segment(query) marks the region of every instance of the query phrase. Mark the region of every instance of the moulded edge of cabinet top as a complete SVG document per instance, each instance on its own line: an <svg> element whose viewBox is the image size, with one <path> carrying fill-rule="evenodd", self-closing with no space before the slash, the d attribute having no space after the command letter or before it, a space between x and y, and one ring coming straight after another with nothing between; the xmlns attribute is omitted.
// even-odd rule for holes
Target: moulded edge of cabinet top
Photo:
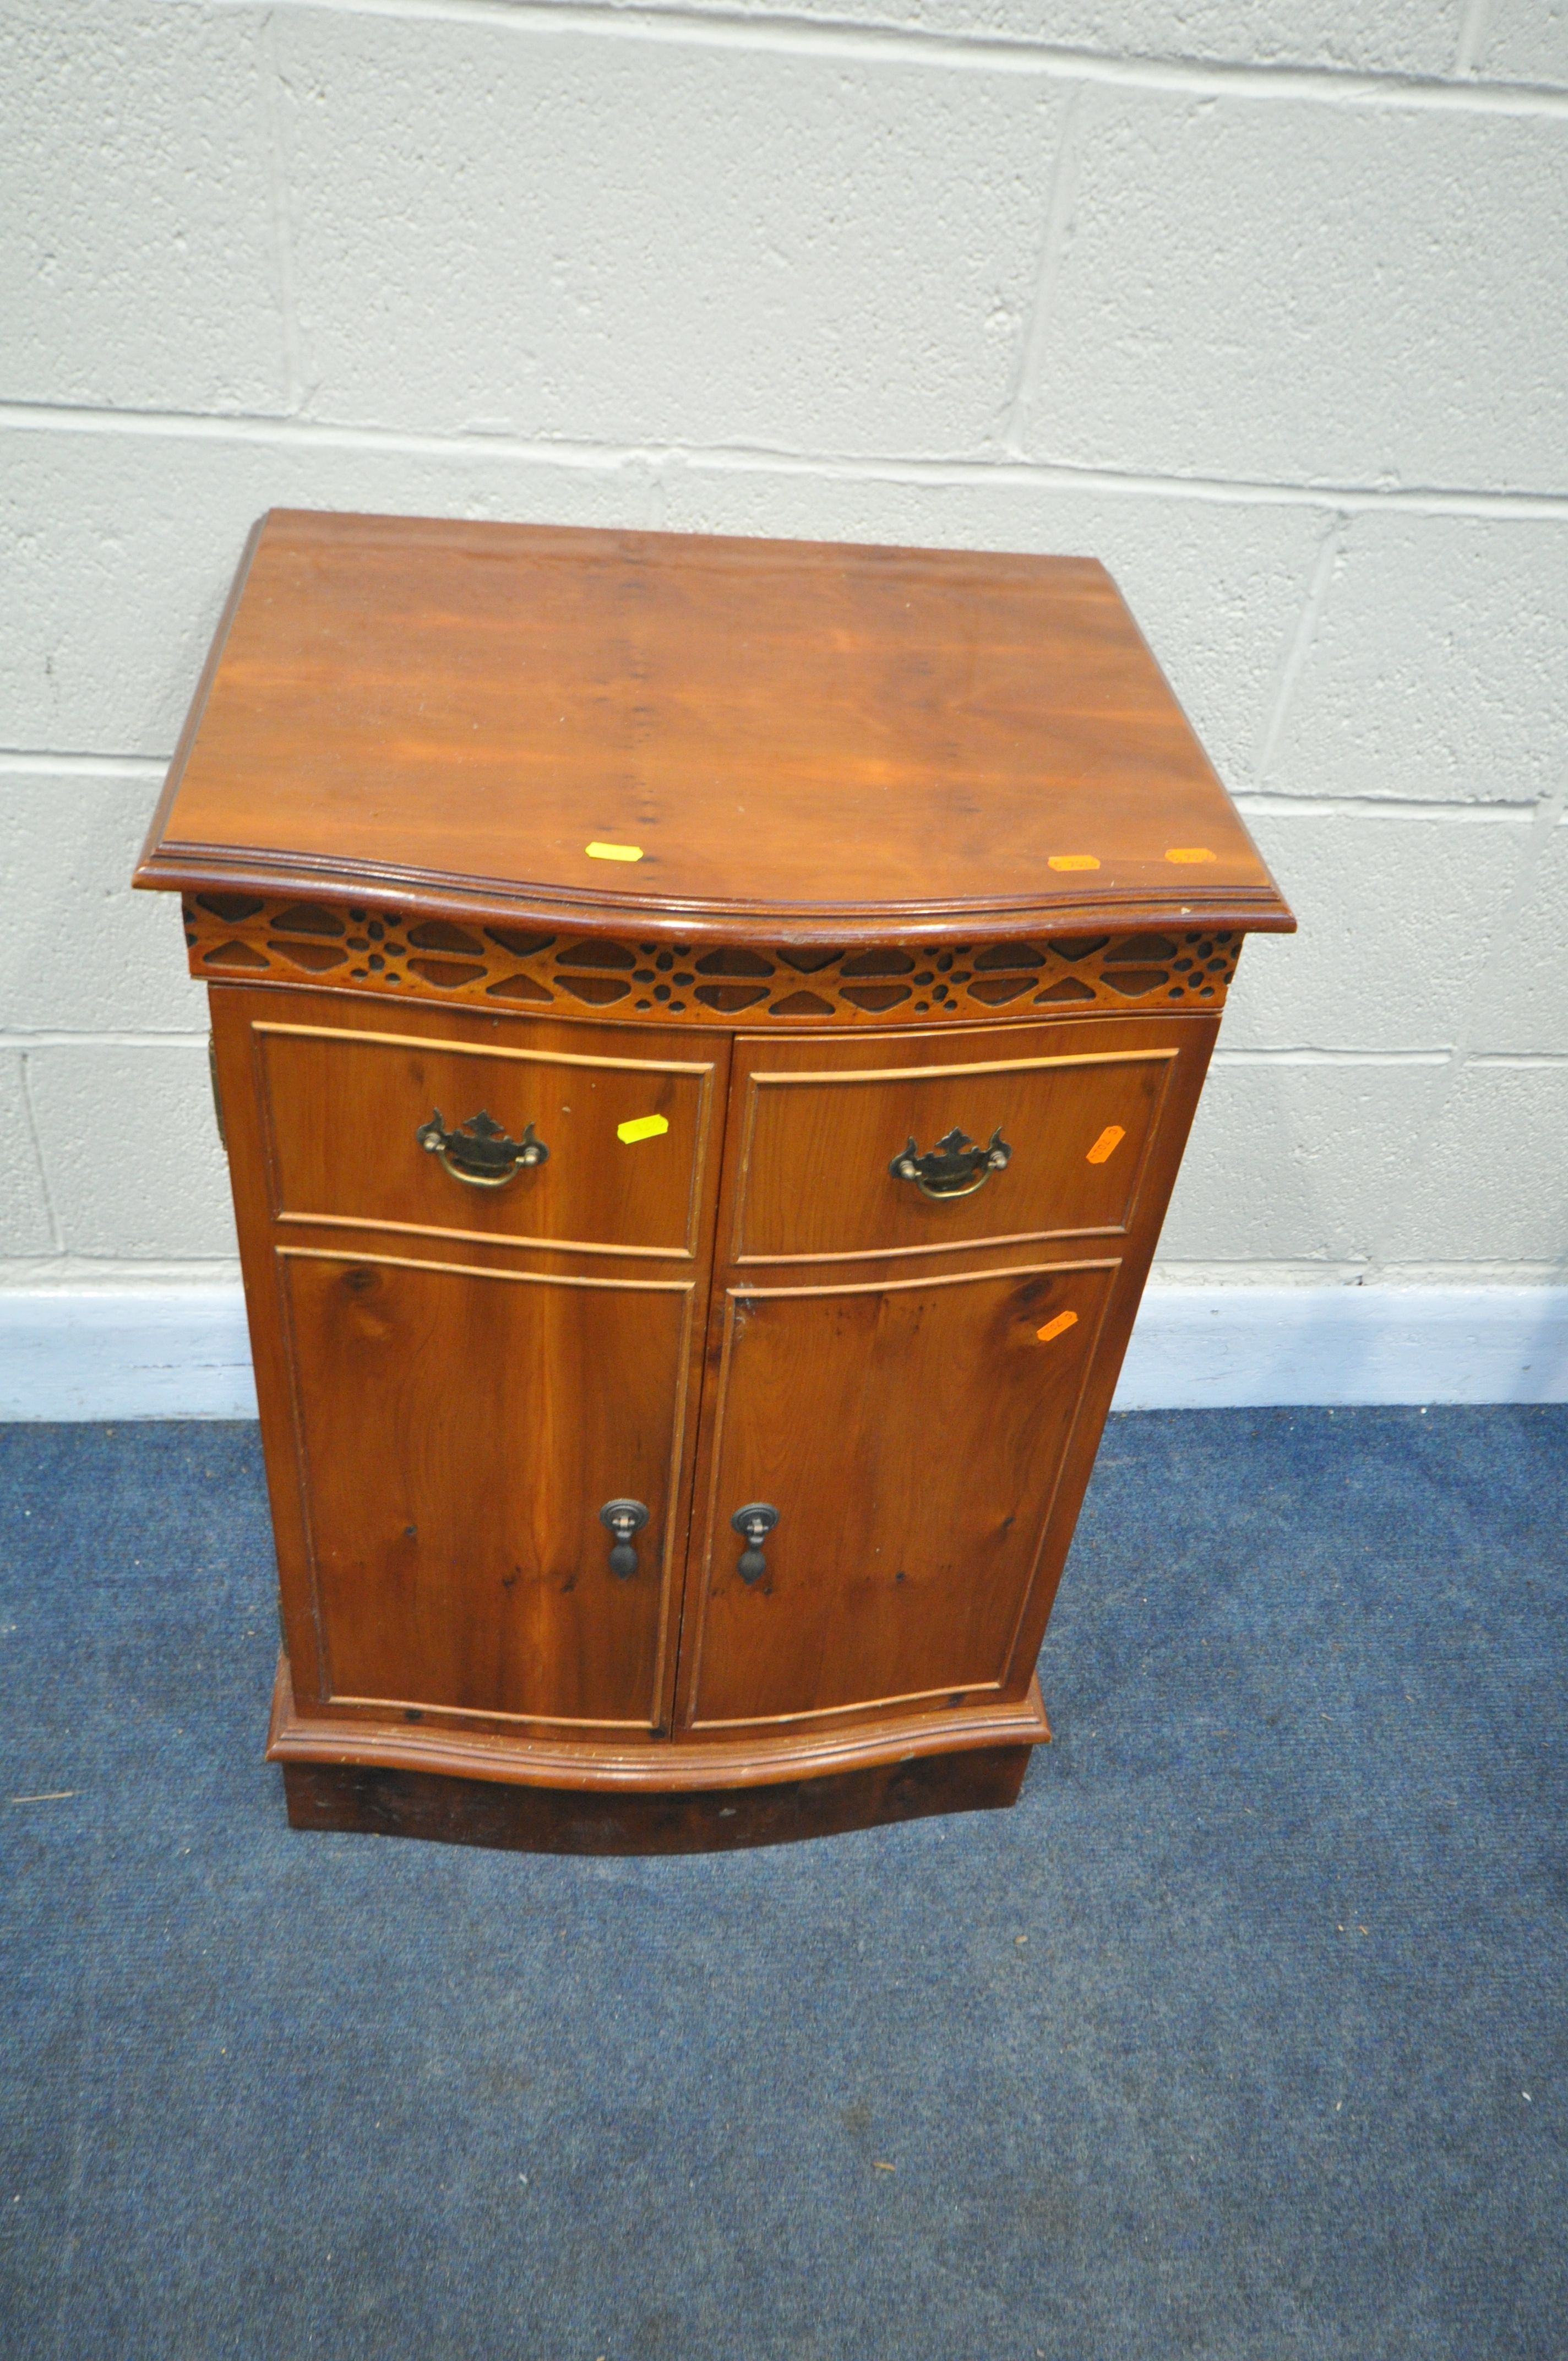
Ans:
<svg viewBox="0 0 1568 2361"><path fill-rule="evenodd" d="M839 944L1188 922L1247 930L1291 931L1296 924L1106 571L1093 560L273 511L253 533L192 708L135 882L144 887L395 898L410 911L663 935Z"/></svg>

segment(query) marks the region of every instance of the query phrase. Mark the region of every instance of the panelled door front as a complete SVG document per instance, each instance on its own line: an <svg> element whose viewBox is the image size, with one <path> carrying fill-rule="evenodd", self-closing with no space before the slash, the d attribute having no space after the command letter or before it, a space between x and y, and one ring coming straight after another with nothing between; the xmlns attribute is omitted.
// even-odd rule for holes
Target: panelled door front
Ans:
<svg viewBox="0 0 1568 2361"><path fill-rule="evenodd" d="M658 1723L673 1596L679 1579L682 1416L693 1305L691 1283L457 1268L412 1258L286 1246L279 1262L296 1360L301 1468L310 1504L316 1611L330 1696L338 1703L593 1726L607 1737ZM617 1538L598 1512L618 1500L634 1500L649 1513L612 1566Z"/></svg>
<svg viewBox="0 0 1568 2361"><path fill-rule="evenodd" d="M702 1555L691 1573L702 1607L692 1638L687 1713L692 1725L719 1730L878 1707L921 1710L996 1691L1005 1684L1050 1507L1119 1265L1110 1258L1073 1265L964 1269L849 1285L729 1288L723 1305L722 1360ZM732 1518L752 1503L777 1510L777 1521L754 1552Z"/></svg>
<svg viewBox="0 0 1568 2361"><path fill-rule="evenodd" d="M729 1039L514 1018L473 1022L323 994L224 986L214 996L297 1708L628 1741L678 1730L716 1740L1023 1695L1216 1027L1211 1019L1108 1019L857 1037ZM498 1139L549 1150L492 1187ZM604 1521L615 1503L636 1504L630 1530Z"/></svg>
<svg viewBox="0 0 1568 2361"><path fill-rule="evenodd" d="M213 994L219 1071L230 1129L296 1707L358 1716L625 1743L669 1730L714 1221L727 1041L576 1023L465 1017L319 994L225 987Z"/></svg>
<svg viewBox="0 0 1568 2361"><path fill-rule="evenodd" d="M720 1236L677 1705L678 1727L717 1740L861 1714L921 1711L1024 1694L1216 1027L1211 1019L1099 1020L935 1031L834 1043L739 1039L732 1071Z"/></svg>

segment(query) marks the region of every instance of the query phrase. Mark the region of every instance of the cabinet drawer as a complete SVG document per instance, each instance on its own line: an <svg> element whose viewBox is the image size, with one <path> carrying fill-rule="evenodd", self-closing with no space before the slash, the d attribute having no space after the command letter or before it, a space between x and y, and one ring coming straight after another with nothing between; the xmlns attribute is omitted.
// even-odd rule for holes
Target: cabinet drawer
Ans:
<svg viewBox="0 0 1568 2361"><path fill-rule="evenodd" d="M1127 1230L1183 1038L1158 1025L1112 1030L1103 1026L1026 1028L999 1041L997 1034L929 1037L834 1049L831 1061L805 1043L783 1054L756 1044L739 1077L739 1170L730 1257L739 1263L931 1253L959 1246L1080 1235L1115 1235ZM891 1169L911 1142L926 1157L956 1130L982 1149L997 1137L1011 1155L967 1193L935 1195Z"/></svg>
<svg viewBox="0 0 1568 2361"><path fill-rule="evenodd" d="M625 1253L691 1257L698 1251L697 1219L715 1071L710 1062L600 1053L605 1033L595 1030L592 1049L473 1043L409 1032L261 1020L250 1027L266 1121L274 1218ZM471 1130L449 1155L430 1150L419 1136L436 1118L451 1136L483 1116L519 1144L529 1131L547 1156L493 1187L459 1176ZM552 1038L582 1040L584 1027L552 1027Z"/></svg>

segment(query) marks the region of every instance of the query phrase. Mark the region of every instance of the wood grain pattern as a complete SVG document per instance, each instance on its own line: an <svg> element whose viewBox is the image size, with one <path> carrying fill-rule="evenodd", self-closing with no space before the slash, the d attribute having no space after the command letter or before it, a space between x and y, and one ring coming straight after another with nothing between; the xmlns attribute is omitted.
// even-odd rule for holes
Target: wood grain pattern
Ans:
<svg viewBox="0 0 1568 2361"><path fill-rule="evenodd" d="M1001 1686L1010 1668L1013 1645L1117 1266L1102 1265L945 1273L860 1285L732 1290L728 1299L703 1542L693 1565L683 1719L692 1728L727 1730L853 1711L957 1705ZM753 1586L740 1579L731 1511L751 1499L776 1505L781 1521L766 1543L767 1573ZM1078 1316L1069 1331L1043 1343L1038 1329L1069 1308Z"/></svg>
<svg viewBox="0 0 1568 2361"><path fill-rule="evenodd" d="M702 928L717 939L843 940L1068 928L1077 917L1288 928L1292 919L1105 570L1092 561L274 511L255 541L219 664L137 873L141 884L344 895L394 895L418 913L530 913L601 931L634 926L664 939ZM631 865L589 856L598 840L643 848Z"/></svg>
<svg viewBox="0 0 1568 2361"><path fill-rule="evenodd" d="M1015 1241L1124 1230L1177 1048L1157 1024L1130 1038L1129 1027L1098 1028L1092 1048L1080 1027L1064 1047L1064 1030L905 1037L887 1065L861 1045L824 1068L803 1044L774 1055L773 1046L744 1045L735 1069L734 1090L742 1093L730 1257L737 1263L945 1252L973 1243ZM956 1127L982 1146L999 1132L1014 1155L971 1195L937 1202L889 1169L910 1137L925 1152ZM1113 1125L1124 1134L1113 1156L1090 1160L1097 1139Z"/></svg>
<svg viewBox="0 0 1568 2361"><path fill-rule="evenodd" d="M908 1712L858 1723L845 1719L813 1730L784 1729L736 1741L691 1741L680 1734L638 1744L626 1733L588 1738L543 1730L528 1734L466 1726L455 1721L394 1722L345 1704L306 1706L296 1702L287 1653L278 1661L267 1757L279 1763L356 1762L390 1769L620 1795L760 1786L993 1748L1032 1747L1052 1739L1036 1682L1015 1701L987 1698L961 1708Z"/></svg>
<svg viewBox="0 0 1568 2361"><path fill-rule="evenodd" d="M645 1283L636 1288L525 1273L462 1270L280 1249L312 1542L314 1601L331 1700L379 1706L415 1719L442 1710L600 1729L658 1725L685 1535L676 1523L691 1299L689 1283ZM610 1573L601 1504L636 1498L652 1511L630 1579Z"/></svg>
<svg viewBox="0 0 1568 2361"><path fill-rule="evenodd" d="M1032 1750L1013 1746L973 1750L760 1785L626 1794L513 1784L357 1764L285 1762L282 1766L290 1824L293 1828L385 1835L524 1851L597 1856L646 1856L722 1851L798 1841L937 1815L1009 1807L1018 1797Z"/></svg>
<svg viewBox="0 0 1568 2361"><path fill-rule="evenodd" d="M289 1222L322 1220L463 1238L506 1237L536 1245L693 1258L712 1104L713 1065L635 1057L597 1028L542 1026L522 1043L443 1042L432 1033L359 1029L342 1019L334 1026L258 1020L253 1032L269 1128L275 1217ZM434 1112L452 1128L485 1112L519 1141L532 1123L549 1160L493 1190L466 1184L419 1146L416 1133ZM629 1145L619 1137L620 1124L651 1115L664 1118L666 1132Z"/></svg>
<svg viewBox="0 0 1568 2361"><path fill-rule="evenodd" d="M318 1653L300 1713L373 1733L412 1717L458 1748L512 1726L533 1752L546 1726L576 1741L647 1741L670 1725L677 1574L685 1537L682 1436L663 1430L668 1472L629 1478L617 1455L626 1434L650 1433L684 1400L693 1419L696 1354L657 1307L705 1300L692 1277L660 1279L654 1261L538 1252L498 1237L433 1250L412 1239L333 1240L329 1207L313 1223L274 1218L263 1119L276 1047L317 1048L321 1025L280 1034L277 994L219 991L227 1066L241 1076L238 1156L252 1176L251 1219L289 1276L269 1349L293 1433L294 1602L291 1620ZM1090 1460L1115 1371L1103 1340L1123 1279L1122 1256L1049 1261L983 1238L960 1244L981 1265L954 1274L946 1254L920 1272L885 1235L869 1269L823 1257L784 1285L733 1265L718 1324L702 1529L687 1569L681 1726L692 1745L769 1745L784 1728L872 1731L945 1711L952 1728L1024 1702L1031 1618L1042 1622ZM1102 1075L1141 1145L1143 1184L1117 1194L1132 1260L1146 1262L1215 1028L1212 1018L989 1027L975 1048L1019 1051L952 1071L953 1034L901 1034L898 1068L875 1065L877 1044L846 1043L850 1081L827 1088L826 1107L857 1108L857 1093L1024 1082L1091 1090L1037 1137L1069 1142L1070 1160L1028 1169L1029 1217L1051 1224L1054 1191L1104 1184L1088 1152L1105 1134ZM594 1560L606 1547L591 1522L599 1498L647 1499L667 1543L670 1577L654 1613L629 1614ZM729 1515L743 1498L775 1499L784 1516L760 1592L739 1583ZM732 1156L725 1215L707 1199L700 1235L732 1227L748 1163ZM450 1532L452 1546L417 1575L407 1565L410 1527ZM358 1009L337 1001L345 1049L360 1050ZM393 1011L376 1011L389 1056L405 1052ZM735 1052L744 1072L779 1045L745 1039ZM501 1546L519 1524L531 1533L532 1557ZM879 1137L878 1171L894 1208L906 1192L888 1176ZM524 1461L517 1439L544 1433L548 1450ZM817 1071L804 1043L786 1054L791 1071ZM931 1213L972 1214L985 1192ZM736 1090L729 1122L744 1129L744 1095ZM326 995L299 994L313 1019ZM620 1391L622 1349L635 1378Z"/></svg>
<svg viewBox="0 0 1568 2361"><path fill-rule="evenodd" d="M1034 1668L1245 932L1294 925L1103 569L1089 562L280 512L257 530L192 710L137 882L181 889L192 971L209 979L287 1638L269 1739L297 1824L584 1850L709 1849L1009 1799L1047 1725ZM493 1192L455 1179L415 1137L437 1109L449 1129L483 1113L550 1156ZM955 1130L1013 1152L972 1195L934 1202L889 1167ZM630 1579L613 1574L600 1507L630 1497L651 1510ZM761 1499L779 1510L756 1582L741 1579L733 1511Z"/></svg>
<svg viewBox="0 0 1568 2361"><path fill-rule="evenodd" d="M617 1093L670 1079L620 1055L598 1064L598 1027L565 1028L574 1047L564 1062L543 1046L555 1028L484 1018L443 1048L441 1020L308 992L292 996L224 985L211 993L289 1647L302 1711L325 1708L334 1694L382 1698L386 1713L636 1724L647 1735L668 1726L718 1163L690 1134L603 1147ZM446 1056L460 1071L567 1080L579 1111L593 1106L582 1085L602 1082L612 1100L592 1121L602 1153L668 1172L640 1199L604 1193L597 1155L565 1168L587 1211L664 1204L663 1250L520 1240L499 1223L488 1235L426 1224L401 1227L355 1195L368 1180L357 1150L340 1162L309 1136L371 1137L352 1086L291 1095L299 1072L269 1065L278 1049L316 1057L334 1016L347 1037L336 1053L398 1074L408 1056ZM642 1499L653 1517L638 1547L642 1571L626 1587L610 1576L599 1507L620 1496ZM680 1090L707 1092L728 1061L728 1044L715 1041L704 1059L671 1069ZM419 1176L434 1162L409 1136L386 1151ZM511 1193L468 1191L435 1170L464 1210ZM314 1172L307 1204L279 1207L299 1170ZM302 1161L280 1159L273 1116ZM657 1165L673 1138L683 1164Z"/></svg>
<svg viewBox="0 0 1568 2361"><path fill-rule="evenodd" d="M866 1721L907 1710L889 1667L972 1702L991 1681L1014 1702L1025 1695L1218 1026L1208 1016L987 1028L971 1090L1016 1046L1024 1076L1114 1073L1157 1076L1135 1186L1119 1206L1124 1225L1102 1255L982 1235L992 1182L973 1196L930 1206L930 1233L901 1233L901 1190L881 1160L883 1211L870 1184L857 1217L883 1249L795 1256L800 1234L828 1248L841 1242L837 1201L853 1198L830 1127L835 1108L850 1109L846 1131L863 1132L855 1093L875 1104L878 1046L857 1038L836 1043L830 1069L852 1077L820 1095L826 1213L779 1194L776 1254L743 1262L730 1252L716 1278L683 1643L675 1726L697 1740L751 1714L754 1740L787 1712L823 1730L847 1709ZM1072 1108L1060 1132L1043 1132L1020 1174L1024 1218L1048 1238L1073 1191L1104 1187L1129 1139L1096 1168L1087 1155L1103 1132L1098 1103ZM818 1050L745 1035L737 1040L718 1235L732 1246L748 1189L749 1075L818 1071ZM778 1507L782 1522L765 1545L773 1581L797 1584L784 1618L738 1580L730 1514L751 1499ZM899 1034L899 1060L946 1087L953 1035ZM880 1527L892 1516L902 1584L878 1585ZM948 1574L911 1591L927 1532ZM1041 1058L1076 1060L1103 1049L1131 1052L1124 1065L1039 1067ZM868 1170L869 1142L860 1139L856 1170Z"/></svg>

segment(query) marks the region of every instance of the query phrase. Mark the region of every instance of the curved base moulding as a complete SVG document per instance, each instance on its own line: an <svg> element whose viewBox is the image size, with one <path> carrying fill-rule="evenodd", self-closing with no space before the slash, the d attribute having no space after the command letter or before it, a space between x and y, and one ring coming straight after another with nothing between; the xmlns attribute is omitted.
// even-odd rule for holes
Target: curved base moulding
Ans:
<svg viewBox="0 0 1568 2361"><path fill-rule="evenodd" d="M1031 1754L1028 1746L986 1748L765 1785L657 1794L591 1793L367 1767L287 1762L283 1771L290 1824L295 1828L398 1836L523 1851L609 1856L723 1851L802 1840L932 1816L1009 1806L1016 1800Z"/></svg>
<svg viewBox="0 0 1568 2361"><path fill-rule="evenodd" d="M287 1657L280 1657L267 1758L283 1765L291 1824L297 1828L396 1834L519 1850L605 1853L707 1850L781 1842L950 1811L1006 1807L1017 1797L1032 1747L1051 1738L1036 1680L1022 1704L976 1707L743 1745L660 1741L637 1749L499 1740L481 1733L377 1728L345 1717L302 1718L294 1707Z"/></svg>

